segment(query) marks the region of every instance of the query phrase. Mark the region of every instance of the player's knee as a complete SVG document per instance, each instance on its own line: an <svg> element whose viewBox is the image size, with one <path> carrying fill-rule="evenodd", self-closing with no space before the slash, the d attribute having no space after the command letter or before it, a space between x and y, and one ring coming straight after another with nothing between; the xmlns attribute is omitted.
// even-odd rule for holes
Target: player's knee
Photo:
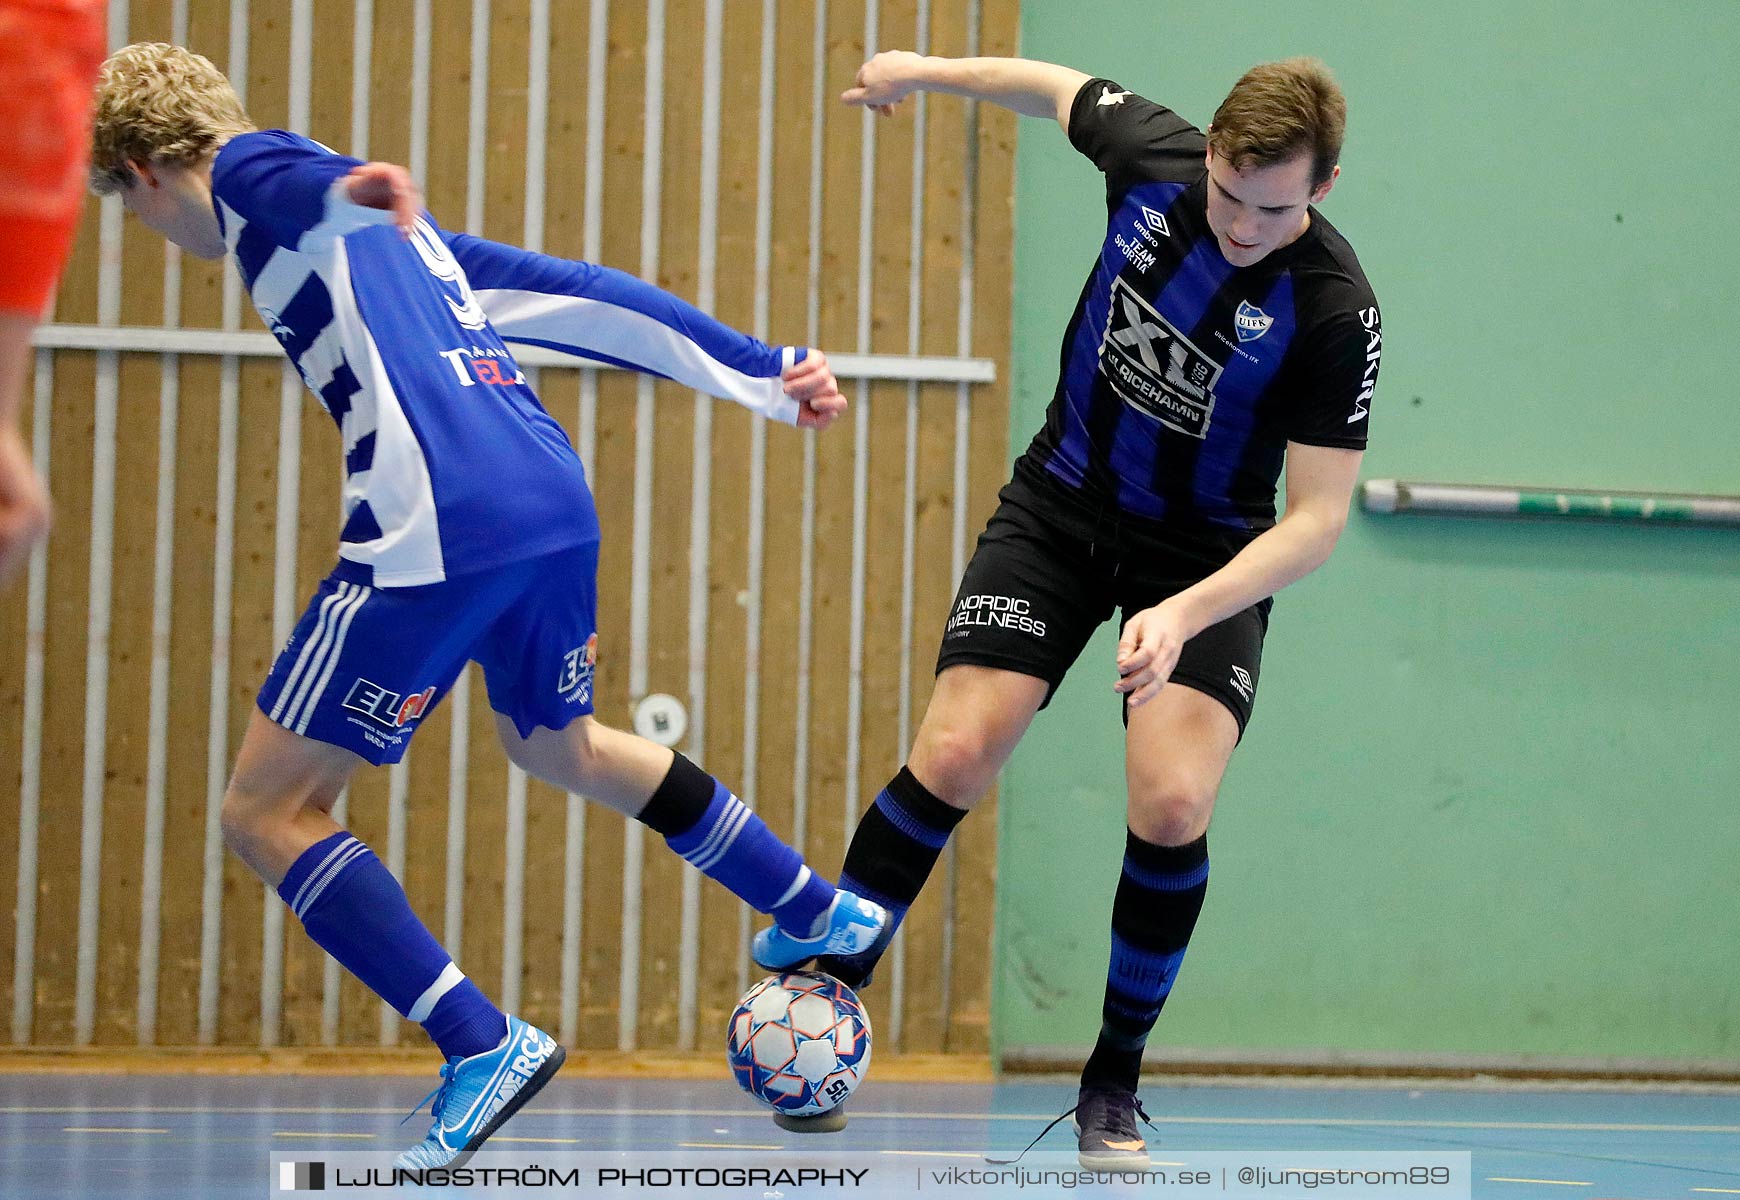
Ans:
<svg viewBox="0 0 1740 1200"><path fill-rule="evenodd" d="M503 736L501 740L504 751L511 764L528 773L537 774L540 758L526 742L514 737Z"/></svg>
<svg viewBox="0 0 1740 1200"><path fill-rule="evenodd" d="M272 825L270 808L262 802L262 798L237 789L233 782L225 794L220 807L219 825L226 847L247 859L249 850L265 838Z"/></svg>
<svg viewBox="0 0 1740 1200"><path fill-rule="evenodd" d="M251 853L255 848L271 843L281 831L295 823L298 814L308 808L330 813L341 786L323 784L310 789L293 789L280 792L263 791L251 786L243 786L232 778L220 807L219 826L226 846L251 862Z"/></svg>
<svg viewBox="0 0 1740 1200"><path fill-rule="evenodd" d="M572 791L585 792L604 777L603 756L595 720L585 718L574 721L560 731L536 730L532 738L526 739L504 734L502 741L510 761L529 774Z"/></svg>
<svg viewBox="0 0 1740 1200"><path fill-rule="evenodd" d="M970 809L989 787L1001 762L993 740L981 728L956 726L926 729L914 747L909 765L917 779L938 798L957 808Z"/></svg>
<svg viewBox="0 0 1740 1200"><path fill-rule="evenodd" d="M1143 841L1156 845L1173 846L1189 843L1206 833L1215 798L1215 789L1184 778L1171 777L1146 780L1131 779L1128 817L1131 830Z"/></svg>

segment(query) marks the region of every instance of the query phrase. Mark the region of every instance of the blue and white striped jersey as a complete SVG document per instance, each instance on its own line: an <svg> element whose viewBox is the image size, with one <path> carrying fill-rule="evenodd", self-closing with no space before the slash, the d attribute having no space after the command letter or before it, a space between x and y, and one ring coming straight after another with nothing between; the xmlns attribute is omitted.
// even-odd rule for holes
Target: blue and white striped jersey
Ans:
<svg viewBox="0 0 1740 1200"><path fill-rule="evenodd" d="M805 348L769 345L725 325L677 297L622 271L589 263L553 257L467 235L443 231L443 237L464 272L491 324L506 341L543 347L664 377L708 394L735 401L771 419L795 425L800 407L784 393L779 374L806 354Z"/></svg>
<svg viewBox="0 0 1740 1200"><path fill-rule="evenodd" d="M340 182L358 162L293 133L276 130L241 135L222 147L212 166L213 197L223 234L260 315L340 430L346 460L339 577L377 587L415 587L596 540L597 517L581 465L560 425L541 407L503 339L553 348L666 376L780 419L796 421L796 404L783 396L777 375L805 351L768 345L724 326L678 299L619 272L441 231L426 214L408 240L391 225L391 214L350 203Z"/></svg>

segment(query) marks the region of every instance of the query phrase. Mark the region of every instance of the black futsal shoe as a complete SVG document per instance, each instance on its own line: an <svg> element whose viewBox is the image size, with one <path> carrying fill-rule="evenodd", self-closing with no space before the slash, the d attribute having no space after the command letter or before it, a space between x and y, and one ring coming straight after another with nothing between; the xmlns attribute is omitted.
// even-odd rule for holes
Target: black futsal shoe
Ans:
<svg viewBox="0 0 1740 1200"><path fill-rule="evenodd" d="M816 972L829 975L841 981L855 992L860 992L873 981L874 958L868 968L864 964L864 959L870 956L855 956L847 957L827 955L816 958L813 968Z"/></svg>
<svg viewBox="0 0 1740 1200"><path fill-rule="evenodd" d="M1078 1135L1078 1161L1084 1169L1100 1171L1145 1170L1151 1165L1146 1145L1137 1125L1137 1116L1152 1125L1134 1092L1120 1089L1083 1086L1080 1091L1075 1113L1074 1128Z"/></svg>

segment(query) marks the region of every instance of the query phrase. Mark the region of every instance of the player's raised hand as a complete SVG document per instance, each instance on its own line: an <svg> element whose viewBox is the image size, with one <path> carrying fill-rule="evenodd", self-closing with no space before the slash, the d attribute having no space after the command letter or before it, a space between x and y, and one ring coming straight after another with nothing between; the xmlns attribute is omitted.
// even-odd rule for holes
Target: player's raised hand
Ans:
<svg viewBox="0 0 1740 1200"><path fill-rule="evenodd" d="M1181 613L1165 601L1158 605L1140 611L1126 623L1118 644L1116 661L1119 679L1113 690L1127 695L1130 707L1138 707L1150 700L1164 687L1176 665L1184 644L1191 634Z"/></svg>
<svg viewBox="0 0 1740 1200"><path fill-rule="evenodd" d="M354 204L391 212L396 226L408 236L422 207L421 195L409 172L403 167L388 162L368 162L355 167L347 177L348 194Z"/></svg>
<svg viewBox="0 0 1740 1200"><path fill-rule="evenodd" d="M922 56L910 51L892 50L878 53L859 68L853 86L842 93L841 99L845 104L868 107L882 116L892 115L895 105L917 88L919 81L918 70L924 61Z"/></svg>
<svg viewBox="0 0 1740 1200"><path fill-rule="evenodd" d="M804 359L785 369L781 377L785 394L800 403L797 424L800 428L825 429L847 408L847 401L822 351L810 347Z"/></svg>

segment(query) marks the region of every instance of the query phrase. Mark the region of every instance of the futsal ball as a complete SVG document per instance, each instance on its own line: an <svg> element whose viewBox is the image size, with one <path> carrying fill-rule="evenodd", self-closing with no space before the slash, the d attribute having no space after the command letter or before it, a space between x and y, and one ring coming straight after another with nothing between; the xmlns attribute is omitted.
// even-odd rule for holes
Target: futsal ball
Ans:
<svg viewBox="0 0 1740 1200"><path fill-rule="evenodd" d="M805 972L788 972L763 979L746 993L730 1018L727 1033L727 1057L737 1082L745 1091L778 1112L790 1116L810 1116L831 1110L846 1100L867 1072L871 1053L870 1022L860 1000L850 988L832 976Z"/></svg>

